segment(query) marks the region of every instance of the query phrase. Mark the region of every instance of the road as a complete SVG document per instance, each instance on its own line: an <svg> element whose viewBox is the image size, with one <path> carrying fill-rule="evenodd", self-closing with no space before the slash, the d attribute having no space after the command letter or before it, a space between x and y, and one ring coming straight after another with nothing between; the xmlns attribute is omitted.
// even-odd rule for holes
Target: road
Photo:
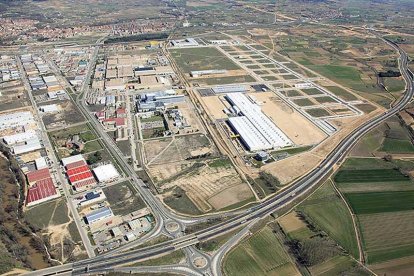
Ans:
<svg viewBox="0 0 414 276"><path fill-rule="evenodd" d="M182 236L169 241L157 244L153 246L137 249L133 249L129 251L111 255L99 256L82 261L70 264L70 270L73 275L79 275L87 273L98 273L105 272L113 267L139 261L164 255L186 246L193 245L201 241L205 241L234 230L242 226L247 225L267 216L272 213L279 210L289 204L295 203L297 199L305 195L316 186L325 177L330 174L335 165L341 162L347 154L362 136L384 121L401 111L412 100L414 92L413 87L413 76L407 67L408 59L407 54L395 44L389 41L383 40L389 45L399 52L399 65L401 73L406 82L406 90L403 96L394 106L384 113L366 122L356 129L343 139L327 157L317 167L277 195L259 204L228 220L189 235ZM27 275L43 275L67 273L69 265L65 265L34 272Z"/></svg>
<svg viewBox="0 0 414 276"><path fill-rule="evenodd" d="M91 244L86 231L82 225L82 221L79 215L75 205L71 199L70 201L71 194L69 190L68 185L66 185L66 180L59 165L60 163L57 159L50 141L47 131L40 114L39 113L39 109L33 96L30 84L29 84L26 72L23 67L20 58L17 58L18 64L19 69L22 75L22 80L27 91L32 105L34 109L38 124L41 129L41 138L45 149L48 155L52 162L52 171L54 171L60 183L60 187L63 189L64 195L66 198L67 205L72 215L74 221L76 225L79 232L86 251L89 257L95 257L95 252L93 247Z"/></svg>

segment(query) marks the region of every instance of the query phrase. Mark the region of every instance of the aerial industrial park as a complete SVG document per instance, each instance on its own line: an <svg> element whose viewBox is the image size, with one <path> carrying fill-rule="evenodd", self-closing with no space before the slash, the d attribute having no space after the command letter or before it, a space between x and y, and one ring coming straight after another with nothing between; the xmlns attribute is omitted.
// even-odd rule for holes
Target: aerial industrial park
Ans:
<svg viewBox="0 0 414 276"><path fill-rule="evenodd" d="M49 1L0 2L0 78L0 237L0 275L235 275L411 275L414 271L414 177L413 40L411 2L342 1L182 1L162 0L140 1Z"/></svg>

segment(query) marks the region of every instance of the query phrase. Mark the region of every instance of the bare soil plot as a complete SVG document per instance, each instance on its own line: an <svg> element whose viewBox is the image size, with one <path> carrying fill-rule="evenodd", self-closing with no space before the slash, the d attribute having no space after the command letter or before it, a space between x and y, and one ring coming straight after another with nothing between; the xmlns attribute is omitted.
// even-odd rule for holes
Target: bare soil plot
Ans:
<svg viewBox="0 0 414 276"><path fill-rule="evenodd" d="M273 93L272 92L254 93L255 98L263 103L261 107L263 112L293 141L296 145L305 145L316 144L322 141L327 136L322 131L302 115L286 104Z"/></svg>
<svg viewBox="0 0 414 276"><path fill-rule="evenodd" d="M175 187L181 188L191 200L202 212L206 212L214 210L219 210L254 197L247 183L244 182L230 163L225 163L215 166L212 161L204 163L196 169L192 169L181 175L177 178L170 181L162 186L163 189L171 189Z"/></svg>
<svg viewBox="0 0 414 276"><path fill-rule="evenodd" d="M221 100L221 98L217 96L211 96L209 97L204 97L201 99L204 104L204 107L209 115L215 120L219 119L223 119L227 118L227 115L222 111L226 108L227 108L231 107L225 101Z"/></svg>

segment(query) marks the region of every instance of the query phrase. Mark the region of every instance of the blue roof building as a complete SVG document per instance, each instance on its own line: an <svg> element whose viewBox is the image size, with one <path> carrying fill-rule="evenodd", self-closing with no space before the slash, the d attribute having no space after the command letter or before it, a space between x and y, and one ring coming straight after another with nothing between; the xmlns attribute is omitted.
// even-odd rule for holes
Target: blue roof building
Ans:
<svg viewBox="0 0 414 276"><path fill-rule="evenodd" d="M111 211L110 207L104 207L106 208L101 208L86 215L85 218L88 224L92 224L94 223L113 216L112 209Z"/></svg>

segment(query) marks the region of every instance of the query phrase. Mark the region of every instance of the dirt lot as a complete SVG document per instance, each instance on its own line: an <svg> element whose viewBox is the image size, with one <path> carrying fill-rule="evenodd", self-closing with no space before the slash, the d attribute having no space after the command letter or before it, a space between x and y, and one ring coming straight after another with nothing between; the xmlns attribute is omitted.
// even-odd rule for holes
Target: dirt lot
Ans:
<svg viewBox="0 0 414 276"><path fill-rule="evenodd" d="M335 120L335 124L340 126L342 129L313 149L312 151L295 155L289 158L276 162L271 163L262 167L263 170L276 176L280 180L281 184L286 184L305 174L317 165L326 155L329 152L349 133L358 126L369 119L381 113L382 111L378 109L372 113L357 117L338 119Z"/></svg>
<svg viewBox="0 0 414 276"><path fill-rule="evenodd" d="M190 135L180 136L176 136L172 138L149 141L144 144L144 150L146 157L146 161L147 165L154 165L165 164L187 160L189 158L193 157L198 152L206 148L210 148L210 153L214 153L214 149L213 149L209 140L205 135L201 134L192 134Z"/></svg>
<svg viewBox="0 0 414 276"><path fill-rule="evenodd" d="M227 117L227 115L223 112L223 108L230 107L225 105L223 101L217 96L211 96L207 97L204 97L200 100L203 101L204 105L203 105L208 114L215 120L228 118Z"/></svg>
<svg viewBox="0 0 414 276"><path fill-rule="evenodd" d="M253 197L253 195L247 183L242 180L230 163L221 163L215 164L215 161L211 161L200 165L197 169L190 170L176 179L162 186L163 189L169 189L177 186L184 190L193 203L203 212L207 212L213 210L219 210Z"/></svg>
<svg viewBox="0 0 414 276"><path fill-rule="evenodd" d="M322 141L327 136L321 130L295 110L287 105L272 92L266 92L262 93L255 93L254 96L257 100L263 102L262 109L265 114L270 117L281 130L297 145L305 145L316 144Z"/></svg>

